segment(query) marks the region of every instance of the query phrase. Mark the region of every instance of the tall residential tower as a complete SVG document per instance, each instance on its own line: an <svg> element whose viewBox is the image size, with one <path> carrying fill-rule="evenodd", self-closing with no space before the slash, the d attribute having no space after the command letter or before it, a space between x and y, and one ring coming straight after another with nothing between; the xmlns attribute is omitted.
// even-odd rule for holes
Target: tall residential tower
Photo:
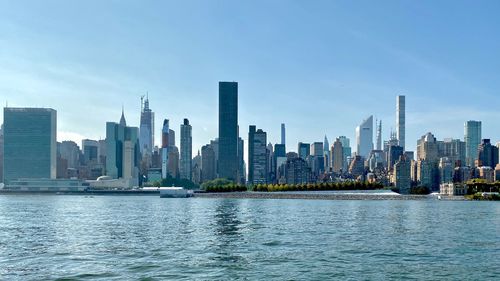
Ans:
<svg viewBox="0 0 500 281"><path fill-rule="evenodd" d="M396 130L397 138L399 142L399 146L403 147L403 150L405 150L405 96L403 95L399 95L397 96L396 109Z"/></svg>
<svg viewBox="0 0 500 281"><path fill-rule="evenodd" d="M187 179L191 180L192 174L192 128L190 124L188 119L184 119L183 123L180 127L180 168L180 174L181 178Z"/></svg>

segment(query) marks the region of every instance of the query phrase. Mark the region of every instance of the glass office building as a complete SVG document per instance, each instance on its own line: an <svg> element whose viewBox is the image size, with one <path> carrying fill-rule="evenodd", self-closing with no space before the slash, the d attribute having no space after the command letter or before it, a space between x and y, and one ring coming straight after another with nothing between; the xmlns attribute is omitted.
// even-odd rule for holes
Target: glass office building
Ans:
<svg viewBox="0 0 500 281"><path fill-rule="evenodd" d="M35 178L55 179L57 167L56 163L57 143L56 139L57 123L56 111L48 108L4 108L4 178L5 184L13 180Z"/></svg>

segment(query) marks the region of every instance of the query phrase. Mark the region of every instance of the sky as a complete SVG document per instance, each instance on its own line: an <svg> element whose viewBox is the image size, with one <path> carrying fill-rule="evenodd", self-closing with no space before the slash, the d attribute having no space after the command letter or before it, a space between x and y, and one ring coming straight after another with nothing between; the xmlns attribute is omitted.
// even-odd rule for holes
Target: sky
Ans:
<svg viewBox="0 0 500 281"><path fill-rule="evenodd" d="M80 146L82 138L105 139L105 121L119 121L123 105L128 126L139 126L141 95L148 93L151 108L156 114L155 143L159 145L162 120L168 118L178 140L183 118L188 118L193 128L193 153L218 135L218 81L237 81L239 85L239 119L240 135L247 140L249 125L255 125L268 133L268 143L280 142L280 124L285 122L287 130L287 150L296 151L298 142L322 141L326 134L332 145L335 137L348 136L355 151L355 127L371 114L383 122L383 139L387 139L395 125L396 95L406 95L406 150L415 150L417 139L429 131L439 139L452 137L463 139L465 120L482 120L483 138L491 138L493 142L500 140L499 120L500 58L500 1L254 1L144 1L72 0L18 1L0 0L0 104L15 107L49 107L58 110L58 140L75 140Z"/></svg>

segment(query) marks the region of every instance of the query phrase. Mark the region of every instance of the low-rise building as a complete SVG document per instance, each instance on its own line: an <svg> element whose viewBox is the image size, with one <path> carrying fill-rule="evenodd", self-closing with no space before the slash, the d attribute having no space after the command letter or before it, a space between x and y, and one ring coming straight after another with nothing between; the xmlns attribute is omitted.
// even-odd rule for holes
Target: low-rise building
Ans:
<svg viewBox="0 0 500 281"><path fill-rule="evenodd" d="M463 184L445 183L444 183L440 185L440 194L446 196L463 196L467 194L467 185Z"/></svg>

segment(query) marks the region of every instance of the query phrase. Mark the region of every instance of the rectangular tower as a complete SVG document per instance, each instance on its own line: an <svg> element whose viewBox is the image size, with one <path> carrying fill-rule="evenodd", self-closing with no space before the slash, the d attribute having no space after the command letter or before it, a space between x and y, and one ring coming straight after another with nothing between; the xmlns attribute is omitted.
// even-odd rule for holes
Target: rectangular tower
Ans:
<svg viewBox="0 0 500 281"><path fill-rule="evenodd" d="M218 174L220 178L225 178L233 181L237 181L238 163L238 155L237 151L238 147L238 82L219 82L219 131L218 164Z"/></svg>
<svg viewBox="0 0 500 281"><path fill-rule="evenodd" d="M481 121L475 121L471 120L464 123L464 140L466 144L466 165L471 167L475 166L475 162L478 158L478 149L481 142Z"/></svg>
<svg viewBox="0 0 500 281"><path fill-rule="evenodd" d="M285 125L283 122L281 125L281 144L284 145L285 145L286 140L285 137Z"/></svg>
<svg viewBox="0 0 500 281"><path fill-rule="evenodd" d="M4 108L4 182L7 183L11 180L23 178L38 178L55 179L57 170L56 160L57 146L56 138L57 124L57 118L55 110L47 108Z"/></svg>
<svg viewBox="0 0 500 281"><path fill-rule="evenodd" d="M403 151L405 148L405 96L403 95L399 95L397 96L396 113L396 132L397 136L396 136L399 142L399 146L403 147Z"/></svg>
<svg viewBox="0 0 500 281"><path fill-rule="evenodd" d="M191 180L192 162L192 128L190 124L188 119L184 119L184 121L180 128L181 133L180 140L180 174L181 178L183 178Z"/></svg>

